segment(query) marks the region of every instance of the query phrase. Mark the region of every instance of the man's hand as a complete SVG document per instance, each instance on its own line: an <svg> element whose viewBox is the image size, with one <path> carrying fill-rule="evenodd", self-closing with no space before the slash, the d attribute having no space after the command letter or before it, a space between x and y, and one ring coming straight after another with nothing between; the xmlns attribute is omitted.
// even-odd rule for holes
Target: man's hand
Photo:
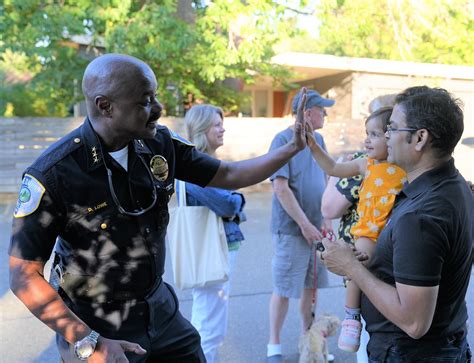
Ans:
<svg viewBox="0 0 474 363"><path fill-rule="evenodd" d="M125 352L132 352L141 355L146 354L146 350L142 348L139 344L133 343L123 340L114 340L105 338L101 336L99 339L98 344L95 351L89 359L88 362L93 363L110 363L114 362L127 363L129 362L125 355Z"/></svg>
<svg viewBox="0 0 474 363"><path fill-rule="evenodd" d="M297 110L297 114L294 127L294 133L292 142L295 146L297 150L302 150L307 146L306 139L306 133L304 115L304 109L306 101L306 89L304 86L301 90L302 96L299 103Z"/></svg>
<svg viewBox="0 0 474 363"><path fill-rule="evenodd" d="M309 222L308 222L301 226L299 226L304 238L311 247L314 241L321 241L323 237L323 235L319 229Z"/></svg>
<svg viewBox="0 0 474 363"><path fill-rule="evenodd" d="M325 248L325 251L321 253L320 258L329 270L337 275L350 277L351 268L357 263L367 260L368 256L364 253L356 251L353 246L350 245L341 239L333 241L323 237L322 242Z"/></svg>
<svg viewBox="0 0 474 363"><path fill-rule="evenodd" d="M141 355L146 354L146 351L138 344L122 340L112 340L100 336L98 340L97 346L95 351L87 361L91 363L117 363L115 362L125 363L129 362L125 355L125 352L132 352ZM73 345L69 345L63 337L59 337L57 341L60 355L63 361L67 363L80 362L74 355L74 349Z"/></svg>

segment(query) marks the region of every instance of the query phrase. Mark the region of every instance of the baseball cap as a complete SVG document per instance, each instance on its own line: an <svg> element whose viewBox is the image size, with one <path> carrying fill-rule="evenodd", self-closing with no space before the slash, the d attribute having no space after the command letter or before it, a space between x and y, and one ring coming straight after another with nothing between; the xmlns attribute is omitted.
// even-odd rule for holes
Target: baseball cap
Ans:
<svg viewBox="0 0 474 363"><path fill-rule="evenodd" d="M325 107L329 107L334 106L335 100L327 99L323 97L317 92L313 90L306 90L306 97L305 110L306 110L315 106ZM292 105L292 110L293 114L296 114L299 103L302 95L301 91L293 98Z"/></svg>

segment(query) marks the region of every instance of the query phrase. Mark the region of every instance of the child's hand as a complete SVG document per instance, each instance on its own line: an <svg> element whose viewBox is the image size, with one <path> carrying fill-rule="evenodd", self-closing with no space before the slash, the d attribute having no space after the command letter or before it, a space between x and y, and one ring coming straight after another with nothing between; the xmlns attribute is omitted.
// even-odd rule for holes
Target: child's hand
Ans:
<svg viewBox="0 0 474 363"><path fill-rule="evenodd" d="M312 130L308 123L305 124L306 134L306 139L307 143L310 148L314 148L316 145L317 144Z"/></svg>

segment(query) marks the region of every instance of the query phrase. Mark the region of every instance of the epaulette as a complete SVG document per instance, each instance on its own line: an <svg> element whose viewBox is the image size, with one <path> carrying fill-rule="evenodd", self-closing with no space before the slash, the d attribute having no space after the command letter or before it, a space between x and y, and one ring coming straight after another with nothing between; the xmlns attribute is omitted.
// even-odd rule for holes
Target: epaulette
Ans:
<svg viewBox="0 0 474 363"><path fill-rule="evenodd" d="M82 143L77 141L80 140L80 128L77 128L51 145L35 160L31 166L41 172L44 173L60 161L82 146Z"/></svg>
<svg viewBox="0 0 474 363"><path fill-rule="evenodd" d="M181 136L175 132L171 130L168 130L172 139L176 140L185 144L189 146L195 146L194 144Z"/></svg>

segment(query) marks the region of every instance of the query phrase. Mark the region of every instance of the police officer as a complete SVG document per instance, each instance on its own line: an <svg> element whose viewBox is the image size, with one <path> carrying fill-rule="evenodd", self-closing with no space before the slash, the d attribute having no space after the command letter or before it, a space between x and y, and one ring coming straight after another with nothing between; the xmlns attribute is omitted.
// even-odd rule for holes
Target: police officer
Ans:
<svg viewBox="0 0 474 363"><path fill-rule="evenodd" d="M163 362L170 361L204 362L198 333L179 312L177 299L172 288L162 280L165 256L164 240L169 217L167 204L172 193L175 177L204 187L208 185L234 189L257 183L270 175L306 146L302 115L303 101L300 106L300 115L295 124L295 136L291 142L261 157L233 163L222 162L199 152L190 144L157 123L163 109L156 97L157 80L150 67L138 59L126 55L108 54L94 59L85 70L82 86L86 101L88 115L83 124L49 148L25 171L14 216L10 249L10 288L33 314L57 333L59 345L69 347L62 356L66 360L87 360L91 362ZM53 275L58 283L50 285L44 278L43 270L56 241Z"/></svg>

